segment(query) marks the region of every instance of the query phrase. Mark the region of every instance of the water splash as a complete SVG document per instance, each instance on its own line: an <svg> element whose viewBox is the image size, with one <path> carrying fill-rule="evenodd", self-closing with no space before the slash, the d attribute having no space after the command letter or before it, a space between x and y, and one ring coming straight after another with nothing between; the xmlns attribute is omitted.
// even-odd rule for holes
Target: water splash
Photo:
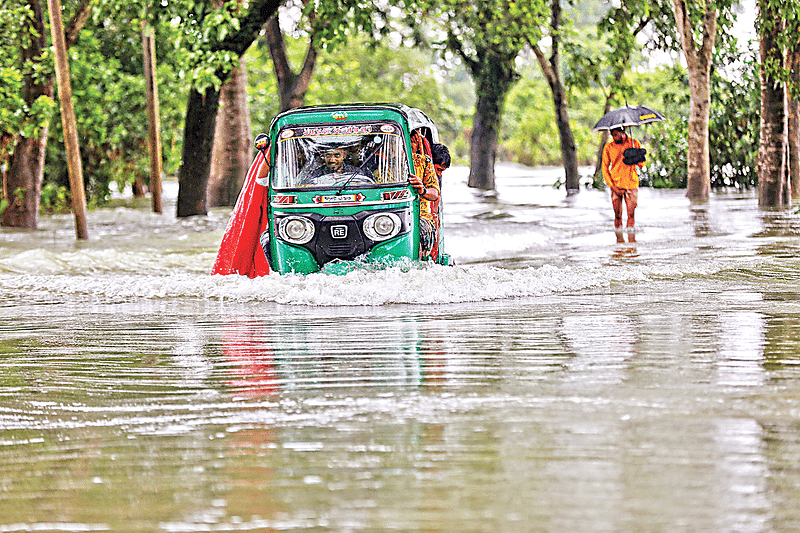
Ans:
<svg viewBox="0 0 800 533"><path fill-rule="evenodd" d="M726 264L718 261L679 266L669 265L572 266L568 267L544 266L510 270L487 265L473 265L449 267L431 264L412 269L396 266L378 270L355 270L343 275L312 274L308 275L276 274L254 279L238 276L223 276L182 272L163 275L143 275L100 272L96 275L59 274L55 275L0 275L0 295L26 293L99 298L111 301L127 301L133 299L189 298L238 302L269 302L293 305L316 306L375 306L395 304L448 304L543 296L606 287L615 282L634 283L651 281L655 279L711 275L725 268Z"/></svg>

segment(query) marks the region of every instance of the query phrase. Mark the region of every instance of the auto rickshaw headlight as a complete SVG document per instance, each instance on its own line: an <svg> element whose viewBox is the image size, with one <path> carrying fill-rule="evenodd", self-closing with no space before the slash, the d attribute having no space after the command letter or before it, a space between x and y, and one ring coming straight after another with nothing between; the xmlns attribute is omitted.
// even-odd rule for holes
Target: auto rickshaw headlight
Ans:
<svg viewBox="0 0 800 533"><path fill-rule="evenodd" d="M294 244L304 244L310 241L314 237L315 229L313 222L307 218L296 216L290 216L281 220L278 227L279 236L284 240Z"/></svg>
<svg viewBox="0 0 800 533"><path fill-rule="evenodd" d="M364 234L372 241L381 241L389 239L397 235L403 227L400 219L395 213L381 213L368 216L363 223Z"/></svg>

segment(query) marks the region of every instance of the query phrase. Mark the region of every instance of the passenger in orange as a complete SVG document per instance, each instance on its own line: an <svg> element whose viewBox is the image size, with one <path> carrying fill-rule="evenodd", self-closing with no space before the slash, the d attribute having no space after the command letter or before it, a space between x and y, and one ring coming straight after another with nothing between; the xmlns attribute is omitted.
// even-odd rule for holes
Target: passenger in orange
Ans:
<svg viewBox="0 0 800 533"><path fill-rule="evenodd" d="M411 133L411 139L415 172L409 176L409 182L420 197L420 227L421 255L420 260L437 259L431 255L437 240L437 230L434 220L431 204L440 198L440 186L434 168L432 160L425 152L423 138L417 130Z"/></svg>
<svg viewBox="0 0 800 533"><path fill-rule="evenodd" d="M624 128L611 129L612 140L605 145L602 156L602 169L604 180L611 190L612 207L615 215L614 224L618 242L624 242L622 223L622 205L624 200L627 213L626 229L629 242L635 242L635 221L634 216L638 201L638 190L639 184L638 169L644 166L644 155L639 142L625 133ZM626 158L624 152L631 148L638 149L640 156L636 158Z"/></svg>

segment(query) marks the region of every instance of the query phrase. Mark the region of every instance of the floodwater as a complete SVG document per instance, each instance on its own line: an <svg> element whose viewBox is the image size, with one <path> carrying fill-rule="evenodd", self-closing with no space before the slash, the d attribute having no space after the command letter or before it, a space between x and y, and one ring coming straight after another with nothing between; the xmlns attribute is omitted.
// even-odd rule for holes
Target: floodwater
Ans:
<svg viewBox="0 0 800 533"><path fill-rule="evenodd" d="M356 271L344 276L271 276L255 280L209 274L230 210L215 210L207 217L177 221L173 202L160 217L143 208L106 209L89 214L90 241L75 242L72 216L45 217L36 232L0 231L0 532L33 531L596 532L787 532L800 530L800 214L759 210L754 192L719 192L706 205L692 206L679 191L641 190L636 243L615 243L608 193L588 190L570 198L552 187L558 170L501 167L496 195L469 190L464 168L445 173L446 246L458 266Z"/></svg>

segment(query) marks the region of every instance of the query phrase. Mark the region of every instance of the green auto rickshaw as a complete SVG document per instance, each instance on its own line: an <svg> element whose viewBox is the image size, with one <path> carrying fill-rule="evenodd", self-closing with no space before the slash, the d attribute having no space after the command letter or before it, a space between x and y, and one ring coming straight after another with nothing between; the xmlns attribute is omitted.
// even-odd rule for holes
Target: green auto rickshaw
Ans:
<svg viewBox="0 0 800 533"><path fill-rule="evenodd" d="M256 138L257 157L244 188L233 214L215 265L215 273L241 273L254 277L272 271L282 273L345 272L360 264L392 264L420 260L420 200L408 179L415 169L411 138L423 138L426 149L439 141L437 128L432 120L420 110L401 104L348 104L304 107L283 112L274 118L268 135L262 134ZM452 264L444 250L441 229L441 200L430 205L436 229L435 245L426 259L444 265ZM252 257L242 241L258 243ZM240 248L231 250L231 241Z"/></svg>

